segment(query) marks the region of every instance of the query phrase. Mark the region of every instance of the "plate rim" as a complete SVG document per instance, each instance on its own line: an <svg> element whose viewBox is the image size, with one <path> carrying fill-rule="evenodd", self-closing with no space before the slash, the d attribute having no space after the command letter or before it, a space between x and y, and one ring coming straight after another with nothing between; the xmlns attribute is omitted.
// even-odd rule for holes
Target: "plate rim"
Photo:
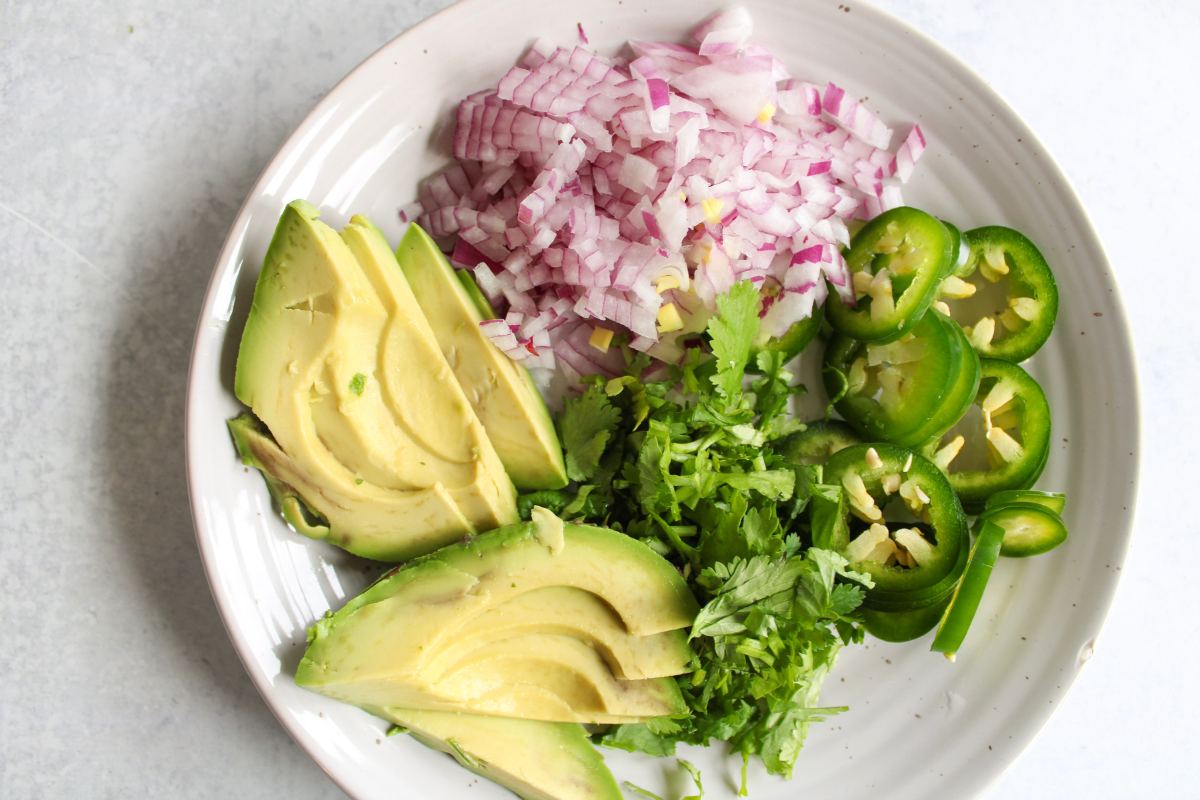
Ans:
<svg viewBox="0 0 1200 800"><path fill-rule="evenodd" d="M268 676L252 668L254 661L249 644L235 622L237 614L215 579L219 566L198 514L201 503L193 428L198 411L195 396L199 383L212 377L199 375L196 356L223 276L222 265L230 262L242 246L242 231L252 202L259 196L272 174L293 150L302 145L305 131L337 102L342 88L408 38L419 36L422 30L444 16L468 13L488 0L457 0L397 34L366 56L320 97L261 169L234 216L206 284L189 354L184 416L185 467L192 524L209 591L239 661L268 709L291 738L337 787L352 798L357 796L297 722L285 714L272 690ZM1129 361L1132 380L1127 388L1134 425L1130 433L1133 459L1129 466L1129 502L1118 527L1107 532L1107 536L1120 535L1117 551L1123 563L1127 558L1133 536L1142 467L1143 424L1141 382L1134 340L1118 279L1100 236L1076 188L1056 158L1026 121L990 83L965 60L907 21L871 3L859 1L854 10L895 28L916 40L916 46L951 64L974 87L976 96L1007 117L1006 123L1023 132L1023 139L1036 146L1051 176L1063 187L1079 213L1083 230L1102 258L1102 264L1114 288L1112 303L1116 314L1106 322L1116 325L1123 356ZM1076 683L1080 671L1075 670L1055 693L1056 701L1050 710L1032 714L1032 728L1011 757L976 786L978 795L995 785L1029 749ZM1089 619L1092 624L1093 641L1098 638L1110 613L1122 576L1118 571L1097 591ZM744 0L751 7L757 0Z"/></svg>

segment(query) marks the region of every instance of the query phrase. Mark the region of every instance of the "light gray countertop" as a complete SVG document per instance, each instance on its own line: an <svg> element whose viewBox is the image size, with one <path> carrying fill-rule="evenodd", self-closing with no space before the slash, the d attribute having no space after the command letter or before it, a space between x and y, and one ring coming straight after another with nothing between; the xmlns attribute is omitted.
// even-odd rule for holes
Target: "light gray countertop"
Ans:
<svg viewBox="0 0 1200 800"><path fill-rule="evenodd" d="M278 146L319 97L380 44L446 3L437 0L364 1L342 6L281 0L177 5L125 0L113 3L7 2L0 6L0 305L5 323L0 353L0 587L0 797L336 797L339 793L279 727L242 671L213 606L194 544L183 470L183 395L193 327L211 266L245 193ZM1115 266L1136 338L1145 415L1142 486L1133 546L1118 597L1092 663L1038 741L990 793L1002 798L1195 796L1191 743L1200 697L1192 672L1200 650L1195 604L1196 497L1200 339L1196 327L1197 146L1200 7L1191 0L1141 4L1098 2L884 0L882 4L971 63L1028 120L1077 186Z"/></svg>

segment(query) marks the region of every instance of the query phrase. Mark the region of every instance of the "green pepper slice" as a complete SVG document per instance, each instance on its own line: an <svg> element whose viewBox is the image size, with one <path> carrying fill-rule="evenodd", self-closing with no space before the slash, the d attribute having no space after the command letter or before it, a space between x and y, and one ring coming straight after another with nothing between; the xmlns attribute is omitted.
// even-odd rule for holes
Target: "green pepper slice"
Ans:
<svg viewBox="0 0 1200 800"><path fill-rule="evenodd" d="M950 233L953 243L951 254L951 259L947 266L945 277L963 272L970 275L970 249L964 238L960 229L952 223L944 219L940 220Z"/></svg>
<svg viewBox="0 0 1200 800"><path fill-rule="evenodd" d="M966 569L953 593L940 622L931 647L933 651L943 653L949 660L953 661L964 640L975 616L995 563L999 555L1005 534L1004 528L996 523L985 521L971 550Z"/></svg>
<svg viewBox="0 0 1200 800"><path fill-rule="evenodd" d="M946 327L957 341L957 350L959 354L959 364L954 380L936 409L929 417L926 423L906 439L924 442L942 435L959 421L971 406L978 392L982 376L981 363L978 355L967 340L960 327L946 319ZM931 311L930 315L941 315L936 311Z"/></svg>
<svg viewBox="0 0 1200 800"><path fill-rule="evenodd" d="M1068 530L1060 515L1044 505L1026 502L1012 502L983 511L979 523L991 522L1004 528L1005 532L1000 554L1007 557L1028 557L1045 553L1061 545L1068 538Z"/></svg>
<svg viewBox="0 0 1200 800"><path fill-rule="evenodd" d="M1012 229L999 226L988 226L967 231L963 239L970 252L966 265L943 280L937 292L939 309L943 303L962 326L973 346L984 356L1019 362L1031 357L1047 340L1055 323L1059 302L1057 286L1052 271L1038 248L1027 237ZM989 286L1002 284L1005 291L999 296Z"/></svg>
<svg viewBox="0 0 1200 800"><path fill-rule="evenodd" d="M981 361L982 378L973 405L980 413L971 410L939 440L934 440L924 448L924 454L944 470L963 504L969 510L978 510L994 494L1001 491L1027 488L1035 482L1045 465L1050 448L1051 412L1044 393L1039 384L1017 364L984 357Z"/></svg>
<svg viewBox="0 0 1200 800"><path fill-rule="evenodd" d="M1016 503L1026 503L1040 505L1061 516L1064 511L1067 499L1065 493L1025 489L999 491L989 497L985 504L985 510Z"/></svg>
<svg viewBox="0 0 1200 800"><path fill-rule="evenodd" d="M906 446L916 446L927 440L926 434L931 418L944 416L943 402L959 378L966 344L951 321L939 314L927 314L903 339L888 343L866 343L843 336L836 337L826 348L823 375L825 387L842 417L866 439L887 441ZM944 427L954 423L952 415Z"/></svg>
<svg viewBox="0 0 1200 800"><path fill-rule="evenodd" d="M805 429L788 437L781 445L779 451L791 463L811 465L822 464L832 455L844 448L863 442L861 437L845 422L838 420L818 420L805 423Z"/></svg>
<svg viewBox="0 0 1200 800"><path fill-rule="evenodd" d="M949 594L940 601L931 605L900 611L887 611L865 608L862 613L864 626L871 635L884 641L896 643L911 641L919 638L934 628L940 620L949 601Z"/></svg>
<svg viewBox="0 0 1200 800"><path fill-rule="evenodd" d="M826 544L837 546L854 568L870 574L876 586L867 593L868 600L877 593L886 598L933 587L954 569L967 535L966 520L956 496L942 472L927 459L907 449L885 443L859 444L841 450L830 457L824 468L825 483L842 489L841 516ZM814 542L818 538L814 520Z"/></svg>
<svg viewBox="0 0 1200 800"><path fill-rule="evenodd" d="M855 300L853 304L831 302L826 305L827 317L835 330L844 335L866 341L885 342L899 339L919 322L934 300L939 283L945 275L952 258L953 241L951 233L939 220L919 210L907 207L899 207L880 214L854 236L846 256Z"/></svg>

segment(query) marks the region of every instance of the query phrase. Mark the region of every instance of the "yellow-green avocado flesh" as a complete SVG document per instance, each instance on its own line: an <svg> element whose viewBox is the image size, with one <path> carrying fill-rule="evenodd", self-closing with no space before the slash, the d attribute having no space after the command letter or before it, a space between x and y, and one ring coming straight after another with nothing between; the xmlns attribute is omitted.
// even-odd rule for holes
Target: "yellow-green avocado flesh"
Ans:
<svg viewBox="0 0 1200 800"><path fill-rule="evenodd" d="M495 315L477 290L472 294L464 286L434 241L417 224L410 225L395 254L448 362L481 421L516 487L525 490L560 488L568 484L562 449L547 407L527 370L500 351L483 332L478 323Z"/></svg>
<svg viewBox="0 0 1200 800"><path fill-rule="evenodd" d="M395 570L309 630L310 644L297 670L297 684L363 707L396 707L465 712L560 722L612 723L679 714L685 709L673 676L690 670L690 654L684 638L698 607L677 570L643 544L614 530L565 523L538 508L534 522L507 527L441 550Z"/></svg>
<svg viewBox="0 0 1200 800"><path fill-rule="evenodd" d="M385 239L368 221L356 216L340 235L318 219L317 209L298 200L284 210L263 264L239 352L235 382L236 393L268 430L235 420L231 425L244 460L266 472L287 519L302 533L323 539L364 557L393 562L428 552L465 535L516 521L515 490L484 430L456 380Z"/></svg>
<svg viewBox="0 0 1200 800"><path fill-rule="evenodd" d="M374 708L371 712L409 730L412 736L427 745L452 756L464 767L511 790L526 800L621 800L622 796L617 783L580 725L395 708Z"/></svg>

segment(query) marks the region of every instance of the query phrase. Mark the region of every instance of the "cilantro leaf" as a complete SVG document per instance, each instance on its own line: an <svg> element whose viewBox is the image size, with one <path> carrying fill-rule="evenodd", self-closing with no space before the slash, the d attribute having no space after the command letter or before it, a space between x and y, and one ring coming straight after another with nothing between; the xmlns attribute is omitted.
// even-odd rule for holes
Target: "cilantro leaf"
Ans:
<svg viewBox="0 0 1200 800"><path fill-rule="evenodd" d="M650 399L646 387L637 377L630 375L610 379L605 385L605 393L610 397L614 397L624 392L628 394L631 400L633 416L632 430L636 430L644 423L650 412Z"/></svg>
<svg viewBox="0 0 1200 800"><path fill-rule="evenodd" d="M679 726L671 723L672 728L658 733L649 725L652 720L647 723L632 723L619 725L598 740L602 745L632 752L641 752L660 757L675 755L676 739L672 736L679 730Z"/></svg>
<svg viewBox="0 0 1200 800"><path fill-rule="evenodd" d="M862 586L848 583L840 583L834 586L830 594L829 609L838 616L847 616L861 605L865 597L865 592Z"/></svg>
<svg viewBox="0 0 1200 800"><path fill-rule="evenodd" d="M601 388L593 385L581 395L567 400L559 419L560 434L564 447L568 477L577 481L586 481L593 477L599 468L601 458L621 419L621 410L614 406Z"/></svg>
<svg viewBox="0 0 1200 800"><path fill-rule="evenodd" d="M805 568L804 560L799 557L776 562L762 555L745 560L738 559L729 567L721 565L708 571L711 579L723 579L715 598L701 609L692 626L691 637L726 635L746 630L744 618L746 612L760 602L782 599L778 595L793 592L797 581Z"/></svg>
<svg viewBox="0 0 1200 800"><path fill-rule="evenodd" d="M752 508L743 516L740 527L742 536L750 552L777 555L782 548L783 542L783 532L775 506L765 506L761 508Z"/></svg>
<svg viewBox="0 0 1200 800"><path fill-rule="evenodd" d="M731 403L741 396L742 382L752 346L759 332L759 292L752 282L744 281L733 286L728 294L717 298L717 314L709 323L707 328L716 365L716 373L710 379L722 397Z"/></svg>

